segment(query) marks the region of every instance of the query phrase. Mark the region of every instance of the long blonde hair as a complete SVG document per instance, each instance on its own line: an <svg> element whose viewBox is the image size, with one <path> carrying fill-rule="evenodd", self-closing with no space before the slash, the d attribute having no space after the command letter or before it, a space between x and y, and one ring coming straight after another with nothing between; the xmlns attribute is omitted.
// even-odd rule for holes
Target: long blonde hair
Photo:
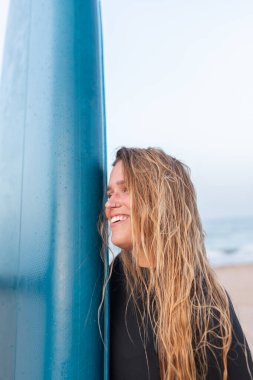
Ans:
<svg viewBox="0 0 253 380"><path fill-rule="evenodd" d="M159 361L161 380L182 380L205 379L208 367L208 352L212 354L217 363L221 362L223 380L227 380L227 356L232 340L232 327L230 317L228 297L208 262L204 242L204 235L197 207L195 190L190 178L189 169L186 165L157 148L122 148L118 150L114 164L122 160L125 181L130 193L132 237L133 247L131 252L122 251L120 258L131 296L140 314L137 299L141 294L145 307L141 317L144 324L146 314L150 318L154 334ZM144 276L138 264L138 258L144 254L149 263L148 276ZM108 228L102 228L104 234ZM109 277L112 272L112 264Z"/></svg>

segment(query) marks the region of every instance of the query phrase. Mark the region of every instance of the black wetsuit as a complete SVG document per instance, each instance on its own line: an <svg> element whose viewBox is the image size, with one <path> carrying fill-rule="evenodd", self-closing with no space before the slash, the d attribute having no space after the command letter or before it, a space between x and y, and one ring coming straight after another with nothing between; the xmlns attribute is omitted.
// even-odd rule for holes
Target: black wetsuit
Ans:
<svg viewBox="0 0 253 380"><path fill-rule="evenodd" d="M129 302L126 317L128 331L127 332L125 321L125 313L127 297L123 273L120 260L116 257L110 284L110 380L161 380L159 370L158 356L155 349L154 338L150 322L148 324L148 342L145 351L142 339L139 331L138 316L132 301ZM247 370L245 358L242 350L238 345L234 337L228 357L228 380L250 380L251 378ZM220 361L220 368L210 355L208 355L208 372L205 380L218 380L222 379L221 372L222 361ZM234 331L240 342L243 342L243 333L231 302L230 311ZM251 356L248 350L250 368L253 374L253 368ZM148 357L149 369L147 363Z"/></svg>

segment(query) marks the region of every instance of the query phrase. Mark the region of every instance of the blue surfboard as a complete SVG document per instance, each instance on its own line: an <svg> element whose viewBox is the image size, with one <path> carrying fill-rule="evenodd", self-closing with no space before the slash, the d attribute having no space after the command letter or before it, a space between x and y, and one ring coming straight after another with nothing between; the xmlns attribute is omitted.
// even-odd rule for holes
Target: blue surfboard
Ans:
<svg viewBox="0 0 253 380"><path fill-rule="evenodd" d="M104 269L100 256L101 244L97 228L97 222L103 201L103 192L106 182L106 151L103 82L103 56L100 11L100 3L96 0L74 1L60 0L11 0L7 30L1 88L0 133L0 345L0 380L76 379L99 380L108 378L108 349L104 349L98 327L98 309L104 277ZM105 343L108 347L108 300L104 315Z"/></svg>

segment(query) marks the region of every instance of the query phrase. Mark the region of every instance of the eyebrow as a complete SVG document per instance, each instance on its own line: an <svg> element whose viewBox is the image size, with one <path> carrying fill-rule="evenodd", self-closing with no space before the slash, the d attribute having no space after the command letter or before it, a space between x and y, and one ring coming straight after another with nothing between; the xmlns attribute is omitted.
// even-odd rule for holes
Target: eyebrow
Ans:
<svg viewBox="0 0 253 380"><path fill-rule="evenodd" d="M116 184L117 185L119 186L125 184L126 183L125 180L119 180L121 181L117 181ZM111 185L110 187L109 185L107 188L107 191L111 191L112 189Z"/></svg>

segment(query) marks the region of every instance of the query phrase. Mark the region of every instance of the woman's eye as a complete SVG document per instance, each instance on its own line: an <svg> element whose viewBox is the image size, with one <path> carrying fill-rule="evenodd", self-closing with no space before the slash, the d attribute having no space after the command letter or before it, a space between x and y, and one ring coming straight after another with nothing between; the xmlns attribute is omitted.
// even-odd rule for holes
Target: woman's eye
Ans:
<svg viewBox="0 0 253 380"><path fill-rule="evenodd" d="M109 198L110 200L111 195L109 192L107 195L108 200Z"/></svg>
<svg viewBox="0 0 253 380"><path fill-rule="evenodd" d="M128 189L126 187L122 189L124 193L128 192Z"/></svg>

